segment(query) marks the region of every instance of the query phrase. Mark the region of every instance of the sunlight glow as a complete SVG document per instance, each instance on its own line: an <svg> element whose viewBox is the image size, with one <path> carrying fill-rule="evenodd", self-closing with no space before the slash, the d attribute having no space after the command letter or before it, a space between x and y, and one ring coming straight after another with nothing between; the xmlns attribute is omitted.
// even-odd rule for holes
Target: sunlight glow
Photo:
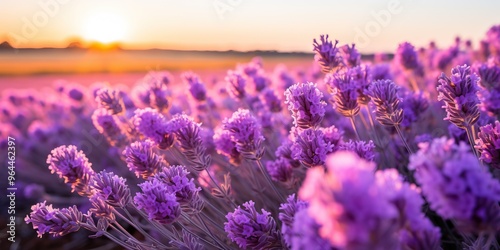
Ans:
<svg viewBox="0 0 500 250"><path fill-rule="evenodd" d="M83 33L84 39L91 41L95 41L103 43L108 43L121 41L125 38L127 26L123 18L113 13L97 13L84 20L84 28Z"/></svg>

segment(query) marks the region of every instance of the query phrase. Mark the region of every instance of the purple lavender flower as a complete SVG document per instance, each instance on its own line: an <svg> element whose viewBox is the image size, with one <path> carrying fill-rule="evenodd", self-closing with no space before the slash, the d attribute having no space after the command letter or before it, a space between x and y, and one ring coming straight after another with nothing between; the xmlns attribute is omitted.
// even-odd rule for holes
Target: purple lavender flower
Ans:
<svg viewBox="0 0 500 250"><path fill-rule="evenodd" d="M335 146L340 146L338 145L342 144L343 138L343 131L341 131L333 125L332 126L325 128L321 128L322 133L323 132L325 141L330 143Z"/></svg>
<svg viewBox="0 0 500 250"><path fill-rule="evenodd" d="M179 144L181 150L186 157L193 166L196 171L201 171L208 167L211 162L211 156L205 153L206 149L200 136L200 124L195 123L192 118L184 114L176 115L171 119L170 123L172 127L170 130L174 133Z"/></svg>
<svg viewBox="0 0 500 250"><path fill-rule="evenodd" d="M141 178L146 179L152 176L163 167L166 166L166 163L162 156L158 155L153 151L154 143L150 140L143 141L137 141L131 144L121 153L125 156L125 160L130 171L134 172L136 176Z"/></svg>
<svg viewBox="0 0 500 250"><path fill-rule="evenodd" d="M189 84L190 87L189 90L194 99L199 100L197 101L202 101L206 100L206 89L204 84L197 75L192 72L186 72L181 75L181 77L185 82Z"/></svg>
<svg viewBox="0 0 500 250"><path fill-rule="evenodd" d="M59 177L63 179L65 183L69 184L72 188L72 192L76 192L83 196L88 196L92 194L92 190L89 186L91 177L95 174L87 158L83 152L78 150L73 144L68 146L61 146L52 150L50 155L48 157L46 163L49 164L49 170L53 173L57 173Z"/></svg>
<svg viewBox="0 0 500 250"><path fill-rule="evenodd" d="M370 75L372 80L385 80L385 79L389 80L393 80L393 76L391 72L390 65L386 63L382 63L380 64L376 64L370 67Z"/></svg>
<svg viewBox="0 0 500 250"><path fill-rule="evenodd" d="M79 87L73 86L68 92L68 96L72 99L78 101L82 101L84 97L84 95L83 91Z"/></svg>
<svg viewBox="0 0 500 250"><path fill-rule="evenodd" d="M99 105L101 107L105 109L112 114L112 115L121 113L123 110L123 103L119 96L119 94L117 91L106 88L100 88L96 93L96 101Z"/></svg>
<svg viewBox="0 0 500 250"><path fill-rule="evenodd" d="M33 226L33 229L36 229L38 233L38 237L42 238L43 234L47 233L55 237L59 236L63 236L73 232L77 232L80 228L80 224L83 219L83 214L78 210L76 206L61 209L56 209L52 208L52 205L46 205L46 201L44 201L32 206L31 209L31 213L25 217L25 221L28 225L30 222Z"/></svg>
<svg viewBox="0 0 500 250"><path fill-rule="evenodd" d="M314 218L310 216L307 209L302 209L297 211L294 217L291 232L291 236L289 240L292 250L302 250L306 249L315 250L327 250L342 249L340 248L333 247L331 243L325 238L320 235L321 226Z"/></svg>
<svg viewBox="0 0 500 250"><path fill-rule="evenodd" d="M347 45L342 46L341 49L341 54L344 60L345 65L347 65L349 67L355 67L359 65L361 60L361 55L355 47L355 44L352 44L352 46L350 46L346 44Z"/></svg>
<svg viewBox="0 0 500 250"><path fill-rule="evenodd" d="M173 166L165 167L153 177L163 182L169 193L171 193L175 195L179 203L189 203L197 193L202 189L196 187L194 183L194 179L189 179L188 176L189 172L187 170L185 166L177 165L179 166Z"/></svg>
<svg viewBox="0 0 500 250"><path fill-rule="evenodd" d="M401 100L398 96L398 87L393 81L389 80L379 80L373 82L368 91L368 95L370 95L376 107L376 112L375 112L377 121L386 126L397 126L402 122L403 118L403 110L400 106Z"/></svg>
<svg viewBox="0 0 500 250"><path fill-rule="evenodd" d="M418 152L410 157L409 169L416 171L415 178L421 186L423 194L429 202L432 209L445 219L454 219L463 231L488 231L492 232L500 229L500 208L497 203L500 198L500 183L484 170L477 159L470 151L469 147L464 142L457 145L452 141L444 137L435 139L430 143L422 143Z"/></svg>
<svg viewBox="0 0 500 250"><path fill-rule="evenodd" d="M269 88L268 88L263 91L263 100L271 112L275 113L279 113L282 111L282 107L281 105L282 101L278 98L273 90Z"/></svg>
<svg viewBox="0 0 500 250"><path fill-rule="evenodd" d="M156 110L149 108L139 109L135 111L134 124L138 132L149 138L157 143L158 147L162 149L166 149L172 146L174 141L174 137L170 129L171 127L166 120L166 118Z"/></svg>
<svg viewBox="0 0 500 250"><path fill-rule="evenodd" d="M150 180L138 185L143 190L135 195L134 201L138 208L141 209L147 213L149 219L157 221L163 224L170 224L176 221L181 214L181 210L180 205L175 195L169 191L168 185L159 179L154 178Z"/></svg>
<svg viewBox="0 0 500 250"><path fill-rule="evenodd" d="M414 46L411 44L407 42L406 42L399 45L397 50L395 54L395 58L394 60L401 65L404 69L411 70L417 69L419 66L418 56Z"/></svg>
<svg viewBox="0 0 500 250"><path fill-rule="evenodd" d="M263 209L258 213L255 208L255 204L253 201L249 201L243 204L243 207L238 206L233 213L232 211L226 215L227 222L224 223L224 229L227 234L229 239L237 244L240 248L265 249L281 249L282 247L281 235L277 228L276 223L270 213Z"/></svg>
<svg viewBox="0 0 500 250"><path fill-rule="evenodd" d="M428 218L422 213L421 208L424 202L420 193L420 189L414 185L403 181L402 177L398 173L396 169L387 169L385 170L376 172L376 179L377 183L385 192L386 199L395 206L398 211L400 220L399 224L402 229L400 232L400 237L401 243L409 249L440 249L440 242L441 234L439 228L434 226Z"/></svg>
<svg viewBox="0 0 500 250"><path fill-rule="evenodd" d="M259 75L255 75L252 77L253 83L255 87L255 91L258 92L259 92L263 90L268 86L270 85L271 81L266 75L260 74Z"/></svg>
<svg viewBox="0 0 500 250"><path fill-rule="evenodd" d="M341 151L350 151L355 153L361 158L367 161L374 161L376 156L374 143L370 140L369 142L361 141L355 141L349 140L349 142L344 143L337 146L335 149Z"/></svg>
<svg viewBox="0 0 500 250"><path fill-rule="evenodd" d="M470 71L470 67L466 65L458 66L451 70L451 79L447 77L443 72L438 81L440 84L437 88L439 93L438 98L439 101L443 101L446 103L443 107L447 113L445 120L449 120L450 122L463 129L464 129L475 124L479 118L480 113L478 108L479 100L476 94L479 90L477 85L480 80L478 76Z"/></svg>
<svg viewBox="0 0 500 250"><path fill-rule="evenodd" d="M295 141L291 148L292 154L293 159L297 160L307 167L312 167L316 166L323 165L327 154L333 151L334 146L329 142L325 141L324 134L321 130L307 129L296 132Z"/></svg>
<svg viewBox="0 0 500 250"><path fill-rule="evenodd" d="M95 110L92 116L92 121L94 126L99 132L105 136L108 141L113 146L121 146L128 141L120 126L118 123L119 121L114 115L110 115L105 108L100 108Z"/></svg>
<svg viewBox="0 0 500 250"><path fill-rule="evenodd" d="M296 199L296 195L294 194L287 197L287 203L280 204L280 209L279 218L282 222L282 234L286 243L289 247L292 245L291 242L293 235L293 226L296 213L307 208L307 203L301 200Z"/></svg>
<svg viewBox="0 0 500 250"><path fill-rule="evenodd" d="M213 139L218 153L227 156L232 164L236 166L238 166L241 162L241 156L236 147L236 143L232 141L230 131L220 129L215 132Z"/></svg>
<svg viewBox="0 0 500 250"><path fill-rule="evenodd" d="M401 105L403 110L404 118L403 116L402 127L410 127L413 123L417 121L423 112L424 113L428 108L429 104L428 100L424 97L423 92L416 93L408 92L405 96L403 100Z"/></svg>
<svg viewBox="0 0 500 250"><path fill-rule="evenodd" d="M488 30L486 36L486 40L490 47L490 50L493 55L500 55L500 25L494 25Z"/></svg>
<svg viewBox="0 0 500 250"><path fill-rule="evenodd" d="M495 121L495 125L489 124L484 126L480 128L480 132L478 134L478 138L476 141L475 149L476 148L480 154L480 160L486 163L495 168L500 168L500 122Z"/></svg>
<svg viewBox="0 0 500 250"><path fill-rule="evenodd" d="M274 181L285 182L292 180L293 176L293 169L290 163L287 159L283 158L278 158L274 161L270 161L266 163L266 168L269 174Z"/></svg>
<svg viewBox="0 0 500 250"><path fill-rule="evenodd" d="M287 160L291 165L293 168L297 168L301 167L301 163L293 158L293 153L291 149L293 144L295 144L293 142L287 139L278 147L275 153L276 157L279 158L283 158ZM329 136L327 132L324 132L325 136L325 140L329 141Z"/></svg>
<svg viewBox="0 0 500 250"><path fill-rule="evenodd" d="M246 96L245 85L246 87L246 79L239 73L235 71L228 71L227 75L225 79L227 83L227 88L229 93L233 98L241 100L242 99Z"/></svg>
<svg viewBox="0 0 500 250"><path fill-rule="evenodd" d="M93 177L90 184L94 191L96 195L100 196L104 200L111 206L116 207L124 207L128 205L131 201L131 197L130 190L127 185L125 179L116 175L112 172L107 172L106 169L95 175Z"/></svg>
<svg viewBox="0 0 500 250"><path fill-rule="evenodd" d="M264 150L262 145L264 138L261 133L261 129L260 125L254 116L253 117L249 110L240 109L234 113L229 119L226 118L223 122L223 129L229 131L232 141L236 144L236 148L239 153L245 158L249 160L261 159Z"/></svg>
<svg viewBox="0 0 500 250"><path fill-rule="evenodd" d="M359 113L360 107L358 103L359 92L354 83L351 76L347 70L343 70L335 73L326 75L325 80L329 87L332 94L336 110L342 115L346 117L353 117Z"/></svg>
<svg viewBox="0 0 500 250"><path fill-rule="evenodd" d="M115 214L114 213L114 208L107 203L105 199L99 195L94 194L94 195L89 198L90 201L93 207L88 210L98 218L103 218L111 222L115 222L116 218Z"/></svg>
<svg viewBox="0 0 500 250"><path fill-rule="evenodd" d="M313 41L314 50L315 54L315 60L321 65L323 73L328 73L340 66L343 66L343 60L340 54L340 50L337 47L338 42L336 39L335 44L328 40L328 35L320 35L320 44L315 38Z"/></svg>
<svg viewBox="0 0 500 250"><path fill-rule="evenodd" d="M308 214L322 225L319 231L320 236L326 239L335 247L343 249L395 249L399 242L396 232L399 228L398 223L398 210L386 197L388 191L378 185L374 174L375 164L361 159L351 152L338 152L333 154L326 160L327 171L322 167L318 167L309 169L305 180L299 192L299 198L309 202Z"/></svg>
<svg viewBox="0 0 500 250"><path fill-rule="evenodd" d="M286 102L294 120L294 125L300 128L306 129L318 126L324 117L326 103L322 100L323 94L316 86L314 83L309 82L307 83L298 83L293 85L285 91Z"/></svg>

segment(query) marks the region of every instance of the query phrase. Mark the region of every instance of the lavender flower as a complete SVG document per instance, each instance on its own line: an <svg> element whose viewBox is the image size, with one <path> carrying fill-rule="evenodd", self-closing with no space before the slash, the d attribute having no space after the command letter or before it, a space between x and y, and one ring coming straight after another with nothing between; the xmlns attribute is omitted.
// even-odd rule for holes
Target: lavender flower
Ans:
<svg viewBox="0 0 500 250"><path fill-rule="evenodd" d="M301 250L305 249L318 250L329 250L340 249L333 246L326 238L320 236L320 231L322 226L310 215L307 209L302 209L297 211L294 218L291 231L291 237L289 240L292 250Z"/></svg>
<svg viewBox="0 0 500 250"><path fill-rule="evenodd" d="M32 206L31 209L31 213L25 217L25 221L28 225L30 222L33 226L33 229L36 229L38 233L38 237L42 237L43 234L47 233L55 237L67 235L67 234L78 231L83 218L83 214L74 206L69 208L57 209L52 208L52 205L46 205L45 201Z"/></svg>
<svg viewBox="0 0 500 250"><path fill-rule="evenodd" d="M406 127L410 127L413 123L417 121L423 112L424 113L428 108L429 104L428 100L424 96L422 91L418 93L407 93L402 103L402 107L404 115L403 121L402 122L402 126Z"/></svg>
<svg viewBox="0 0 500 250"><path fill-rule="evenodd" d="M355 47L355 44L352 44L352 46L350 46L346 44L347 45L342 46L341 49L341 54L344 60L345 65L347 65L349 67L354 67L359 65L361 60L361 55Z"/></svg>
<svg viewBox="0 0 500 250"><path fill-rule="evenodd" d="M101 108L95 110L92 116L92 121L94 125L99 132L105 136L108 141L113 146L120 146L126 143L127 139L123 132L118 123L118 119L116 119L114 115L109 114L106 109Z"/></svg>
<svg viewBox="0 0 500 250"><path fill-rule="evenodd" d="M484 126L480 128L480 132L478 134L478 138L476 141L475 149L476 148L480 154L480 160L486 163L495 168L500 168L500 122L496 121L494 126L490 124Z"/></svg>
<svg viewBox="0 0 500 250"><path fill-rule="evenodd" d="M466 65L458 66L451 70L451 79L447 77L443 72L438 81L440 84L437 89L439 93L438 98L439 101L443 101L446 103L443 107L447 113L445 120L449 120L450 122L463 129L464 129L475 124L479 118L480 113L478 108L479 100L477 96L479 77L470 71L470 67Z"/></svg>
<svg viewBox="0 0 500 250"><path fill-rule="evenodd" d="M218 129L220 130L216 130L216 132L213 137L214 138L214 142L218 153L227 156L232 164L236 166L240 164L241 162L241 156L236 147L236 143L232 141L231 136L231 132L230 132L226 130Z"/></svg>
<svg viewBox="0 0 500 250"><path fill-rule="evenodd" d="M170 122L172 127L171 131L173 131L180 146L181 150L186 157L193 166L196 171L201 171L209 166L211 162L211 156L205 153L206 149L200 136L200 124L195 123L192 118L184 114L179 115L175 115Z"/></svg>
<svg viewBox="0 0 500 250"><path fill-rule="evenodd" d="M343 131L341 131L333 125L332 126L325 128L321 128L321 130L323 133L325 142L329 142L331 145L338 146L342 144L343 138Z"/></svg>
<svg viewBox="0 0 500 250"><path fill-rule="evenodd" d="M271 112L276 113L280 113L282 110L281 102L282 102L276 95L274 91L271 89L268 88L263 91L263 100Z"/></svg>
<svg viewBox="0 0 500 250"><path fill-rule="evenodd" d="M172 146L174 141L174 137L170 128L171 128L163 115L156 110L149 108L139 109L135 111L134 121L135 129L142 134L157 143L158 147L162 149L166 149Z"/></svg>
<svg viewBox="0 0 500 250"><path fill-rule="evenodd" d="M326 239L335 247L345 249L395 249L399 243L396 234L398 228L398 211L395 206L391 204L389 200L384 198L389 190L385 190L378 185L374 173L375 165L359 158L354 154L349 152L339 152L331 155L327 160L327 172L321 167L309 169L305 180L299 192L299 198L309 202L308 212L311 217L321 224L319 231L320 236Z"/></svg>
<svg viewBox="0 0 500 250"><path fill-rule="evenodd" d="M228 85L227 84L228 91L233 98L241 100L242 99L246 96L245 85L246 87L246 79L239 73L235 71L228 71L228 73L225 79Z"/></svg>
<svg viewBox="0 0 500 250"><path fill-rule="evenodd" d="M88 210L98 218L103 218L111 222L115 222L116 218L115 214L114 213L114 208L107 203L105 199L99 195L94 194L94 195L90 197L90 201L93 207Z"/></svg>
<svg viewBox="0 0 500 250"><path fill-rule="evenodd" d="M361 158L367 161L374 161L376 156L374 143L370 140L368 143L364 141L355 141L349 140L349 142L344 143L337 146L335 149L341 151L350 151L355 153Z"/></svg>
<svg viewBox="0 0 500 250"><path fill-rule="evenodd" d="M202 101L206 100L206 89L204 83L199 79L198 75L197 75L192 72L186 72L181 75L181 77L185 82L189 84L190 87L189 90L194 99L199 100L197 101Z"/></svg>
<svg viewBox="0 0 500 250"><path fill-rule="evenodd" d="M418 56L414 46L411 44L407 42L406 42L399 45L397 50L395 54L395 58L394 60L400 64L404 69L410 70L414 70L418 68L419 66Z"/></svg>
<svg viewBox="0 0 500 250"><path fill-rule="evenodd" d="M298 83L293 85L285 91L285 95L286 99L285 103L288 104L288 108L292 114L294 121L294 125L300 128L306 129L318 126L324 117L326 103L322 99L323 95L314 83L309 82L307 83Z"/></svg>
<svg viewBox="0 0 500 250"><path fill-rule="evenodd" d="M307 203L303 201L296 199L296 195L293 194L287 197L287 203L281 204L279 210L281 211L279 214L279 218L282 222L282 234L286 243L289 247L292 245L291 242L293 235L293 227L296 213L307 208Z"/></svg>
<svg viewBox="0 0 500 250"><path fill-rule="evenodd" d="M276 157L279 158L283 158L287 160L290 163L293 168L297 168L301 167L301 163L293 158L293 153L291 149L293 144L295 144L293 142L289 140L285 140L277 149L275 153ZM325 136L325 138L328 142L329 137L327 132L324 132Z"/></svg>
<svg viewBox="0 0 500 250"><path fill-rule="evenodd" d="M342 70L344 71L339 71L333 74L329 74L325 77L325 81L328 85L334 97L334 102L336 110L342 115L346 117L353 117L359 113L360 107L358 103L358 99L359 93L357 88L353 81L351 76L347 70Z"/></svg>
<svg viewBox="0 0 500 250"><path fill-rule="evenodd" d="M121 113L123 110L123 103L119 96L119 94L117 91L106 88L100 88L96 93L96 101L99 105L101 107L105 109L112 114L112 115Z"/></svg>
<svg viewBox="0 0 500 250"><path fill-rule="evenodd" d="M340 55L340 51L337 47L338 42L336 39L335 44L328 40L328 35L320 35L320 44L315 38L313 41L314 50L315 54L315 60L321 65L323 73L328 73L332 71L343 64L343 60Z"/></svg>
<svg viewBox="0 0 500 250"><path fill-rule="evenodd" d="M293 159L298 160L307 167L312 167L316 166L323 165L327 154L333 151L334 146L329 142L325 141L324 134L321 130L307 129L296 132L296 138L294 143L291 148L292 154Z"/></svg>
<svg viewBox="0 0 500 250"><path fill-rule="evenodd" d="M243 204L243 207L238 206L233 213L232 211L226 215L227 222L224 223L224 229L230 240L236 243L240 248L265 249L277 249L282 248L281 235L277 228L276 223L270 213L263 209L258 213L255 208L255 204L253 201L249 201Z"/></svg>
<svg viewBox="0 0 500 250"><path fill-rule="evenodd" d="M131 144L122 153L125 157L125 161L127 162L127 166L138 178L140 177L146 179L152 176L163 167L167 165L164 159L153 151L154 143L150 140L146 140L144 141L137 141Z"/></svg>
<svg viewBox="0 0 500 250"><path fill-rule="evenodd" d="M489 63L480 65L475 68L475 72L479 75L480 79L479 84L484 88L490 90L494 89L498 89L500 86L500 66L496 65L494 62L490 61Z"/></svg>
<svg viewBox="0 0 500 250"><path fill-rule="evenodd" d="M418 152L410 158L409 168L416 171L415 178L421 186L423 194L430 203L430 207L445 219L454 219L463 231L488 231L492 232L500 229L500 208L497 203L500 198L500 183L488 173L484 171L476 158L470 151L469 147L464 142L457 145L452 141L443 137L434 140L430 143L422 143Z"/></svg>
<svg viewBox="0 0 500 250"><path fill-rule="evenodd" d="M72 188L72 192L76 192L83 196L88 196L92 194L92 190L89 186L91 177L95 174L87 158L83 152L78 150L73 144L68 146L61 146L52 150L46 161L52 173L57 173L59 177L63 179L65 183L69 184Z"/></svg>
<svg viewBox="0 0 500 250"><path fill-rule="evenodd" d="M496 26L492 26L487 32L486 36L486 40L490 46L490 51L495 55L500 55L500 25L494 25Z"/></svg>
<svg viewBox="0 0 500 250"><path fill-rule="evenodd" d="M394 126L398 125L402 122L403 118L403 110L400 106L401 101L397 94L398 88L394 82L390 80L379 80L373 82L368 91L368 95L370 95L376 107L376 119L382 124L388 126Z"/></svg>
<svg viewBox="0 0 500 250"><path fill-rule="evenodd" d="M197 193L202 189L196 187L194 183L194 179L190 179L187 177L189 173L185 166L177 165L179 166L175 166L165 167L153 177L164 183L166 188L168 192L175 195L179 203L189 203Z"/></svg>
<svg viewBox="0 0 500 250"><path fill-rule="evenodd" d="M154 178L150 180L138 185L141 189L143 193L137 193L134 198L134 202L138 208L144 210L147 214L149 219L157 221L162 224L170 224L176 221L181 213L180 205L176 198L175 194L169 192L169 188L167 184L160 180Z"/></svg>
<svg viewBox="0 0 500 250"><path fill-rule="evenodd" d="M290 163L287 159L283 158L279 158L274 161L270 161L266 163L266 168L269 174L274 181L285 182L292 180L293 176L293 169Z"/></svg>
<svg viewBox="0 0 500 250"><path fill-rule="evenodd" d="M262 144L264 138L261 133L261 128L255 117L251 115L249 110L240 109L234 113L229 119L226 118L223 122L223 129L229 131L231 138L231 140L235 143L237 151L245 158L249 160L253 160L260 159L264 151Z"/></svg>
<svg viewBox="0 0 500 250"><path fill-rule="evenodd" d="M386 63L381 63L383 64L377 64L370 67L370 75L372 80L392 80L393 78L393 76L391 72L390 65Z"/></svg>
<svg viewBox="0 0 500 250"><path fill-rule="evenodd" d="M126 180L123 178L116 175L112 172L108 172L104 170L93 176L91 181L91 185L94 190L96 195L100 196L108 205L115 207L124 207L128 205L131 201L131 197L130 190L126 184Z"/></svg>

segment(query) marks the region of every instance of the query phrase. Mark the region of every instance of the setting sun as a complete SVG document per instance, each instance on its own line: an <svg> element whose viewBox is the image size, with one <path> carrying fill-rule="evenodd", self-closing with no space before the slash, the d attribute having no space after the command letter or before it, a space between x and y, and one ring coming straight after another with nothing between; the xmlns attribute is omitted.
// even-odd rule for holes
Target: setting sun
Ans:
<svg viewBox="0 0 500 250"><path fill-rule="evenodd" d="M126 34L126 24L124 20L119 16L115 14L111 13L97 13L85 19L84 28L84 32L83 34L84 38L90 41L95 41L103 43L108 43L115 42L123 40Z"/></svg>

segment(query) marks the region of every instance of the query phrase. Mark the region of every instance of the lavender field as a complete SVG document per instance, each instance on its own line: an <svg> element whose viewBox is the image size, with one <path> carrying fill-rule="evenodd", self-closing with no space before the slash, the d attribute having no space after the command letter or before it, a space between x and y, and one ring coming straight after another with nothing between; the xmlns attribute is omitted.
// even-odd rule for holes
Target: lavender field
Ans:
<svg viewBox="0 0 500 250"><path fill-rule="evenodd" d="M113 52L109 60L121 62L120 70L104 71L89 60L83 74L55 70L81 63L74 55L63 55L49 65L42 60L38 62L51 72L37 72L23 66L26 60L4 60L0 82L0 162L5 166L0 173L0 190L7 190L0 203L0 243L3 249L271 249L422 250L445 249L487 250L500 248L500 24L488 29L477 44L459 37L440 47L434 41L423 47L414 46L412 41L401 42L392 53L363 54L356 45L325 34L310 38L310 54L250 57L246 54L218 60L207 58L192 60L170 59L156 69L138 71L147 63L128 58L129 52Z"/></svg>

